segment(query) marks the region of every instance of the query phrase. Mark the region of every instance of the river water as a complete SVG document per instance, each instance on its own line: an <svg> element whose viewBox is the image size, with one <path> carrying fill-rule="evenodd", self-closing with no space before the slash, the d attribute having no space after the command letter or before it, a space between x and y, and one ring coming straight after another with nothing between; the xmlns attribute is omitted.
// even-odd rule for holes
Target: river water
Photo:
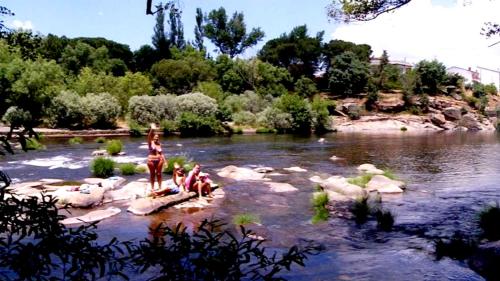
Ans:
<svg viewBox="0 0 500 281"><path fill-rule="evenodd" d="M229 137L197 138L163 138L163 145L168 155L183 154L202 164L203 170L215 176L216 170L228 165L247 166L261 165L272 167L282 176L272 176L273 181L291 183L299 191L288 193L274 193L264 183L234 182L214 177L223 187L226 196L205 208L166 209L152 216L138 217L125 212L126 203L121 203L122 213L101 222L98 231L103 240L116 236L123 239L142 239L148 236L148 228L162 223L175 224L181 221L189 227L194 227L202 218L213 217L230 222L236 214L250 213L259 216L262 225L257 227L257 233L268 239L266 246L278 250L310 239L325 245L325 251L308 259L305 268L297 267L283 277L293 280L484 280L464 263L446 258L435 260L433 241L440 237L450 237L454 232L477 233L477 213L487 204L497 201L500 196L500 135L473 133L436 133L417 135L402 132L394 134L332 134L324 136L325 142L318 142L318 136L298 137L287 135L236 135ZM378 167L389 168L408 185L404 194L383 197L382 204L396 215L394 232L379 232L373 220L359 227L350 220L334 217L323 223L311 224L312 210L310 201L315 185L307 179L314 175L333 175L352 176L357 174L356 167L364 163L373 163ZM17 181L28 181L43 178L59 178L67 180L78 180L90 176L88 165L91 152L100 146L89 140L81 145L68 145L65 140L49 140L45 150L12 155L0 159L0 168ZM147 151L140 147L144 139L122 138L127 156L118 161L144 161ZM308 172L286 172L283 168L299 166ZM333 162L329 158L334 155L344 160ZM131 180L145 176L138 175L127 179ZM85 212L75 209L73 215Z"/></svg>

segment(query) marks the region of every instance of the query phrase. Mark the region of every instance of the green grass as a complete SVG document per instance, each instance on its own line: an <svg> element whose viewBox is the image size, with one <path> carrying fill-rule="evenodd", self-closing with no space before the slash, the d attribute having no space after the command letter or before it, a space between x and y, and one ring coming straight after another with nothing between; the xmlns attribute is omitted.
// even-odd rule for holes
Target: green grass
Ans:
<svg viewBox="0 0 500 281"><path fill-rule="evenodd" d="M107 143L106 147L106 151L111 155L116 155L122 151L123 145L121 141L119 140L109 140Z"/></svg>
<svg viewBox="0 0 500 281"><path fill-rule="evenodd" d="M350 210L354 217L355 222L358 224L362 224L366 222L370 213L370 208L368 204L368 198L369 197L366 196L356 199L353 205L352 205Z"/></svg>
<svg viewBox="0 0 500 281"><path fill-rule="evenodd" d="M99 137L94 140L96 143L105 143L106 142L106 138L102 137Z"/></svg>
<svg viewBox="0 0 500 281"><path fill-rule="evenodd" d="M32 138L27 138L26 141L26 149L29 150L36 150L45 149L46 147L37 140L38 139Z"/></svg>
<svg viewBox="0 0 500 281"><path fill-rule="evenodd" d="M113 175L114 171L114 168L115 164L113 160L103 157L98 157L93 160L92 161L90 165L90 169L93 175L97 177L104 178L108 177Z"/></svg>
<svg viewBox="0 0 500 281"><path fill-rule="evenodd" d="M390 210L385 210L381 209L376 212L375 215L377 222L377 224L378 228L384 231L391 231L394 224L394 216Z"/></svg>
<svg viewBox="0 0 500 281"><path fill-rule="evenodd" d="M276 129L273 129L261 127L262 128L257 128L256 131L257 134L264 134L277 133Z"/></svg>
<svg viewBox="0 0 500 281"><path fill-rule="evenodd" d="M166 173L171 174L173 171L174 167L174 163L178 163L180 166L184 168L185 172L189 172L193 167L194 163L190 160L188 160L186 156L182 155L176 155L178 156L173 156L168 158L167 165L164 165L164 167L163 172Z"/></svg>
<svg viewBox="0 0 500 281"><path fill-rule="evenodd" d="M466 238L461 234L455 233L451 239L439 239L435 241L435 254L438 260L445 256L450 258L459 260L463 260L469 257L474 253L477 248L477 244L474 240Z"/></svg>
<svg viewBox="0 0 500 281"><path fill-rule="evenodd" d="M401 132L402 130L403 132L408 130L407 127L404 126L400 128Z"/></svg>
<svg viewBox="0 0 500 281"><path fill-rule="evenodd" d="M69 144L73 145L78 144L82 144L83 142L83 138L79 137L72 137L74 138L70 138L68 141Z"/></svg>
<svg viewBox="0 0 500 281"><path fill-rule="evenodd" d="M397 179L397 177L392 170L388 169L383 169L384 173L383 175L390 179L395 180Z"/></svg>
<svg viewBox="0 0 500 281"><path fill-rule="evenodd" d="M326 206L329 201L327 193L323 192L317 192L313 194L311 201L312 205L315 213L311 220L313 224L315 224L328 220L329 214L329 212Z"/></svg>
<svg viewBox="0 0 500 281"><path fill-rule="evenodd" d="M357 185L364 188L369 181L370 181L373 176L372 174L364 174L353 178L349 178L347 179L348 183L352 184Z"/></svg>
<svg viewBox="0 0 500 281"><path fill-rule="evenodd" d="M257 215L246 213L242 214L239 214L234 216L233 219L233 223L236 225L243 225L256 223L260 223L260 219Z"/></svg>
<svg viewBox="0 0 500 281"><path fill-rule="evenodd" d="M135 167L135 172L138 173L146 173L148 171L147 167L143 166L139 166L139 165Z"/></svg>
<svg viewBox="0 0 500 281"><path fill-rule="evenodd" d="M132 163L126 163L119 165L119 167L120 170L122 175L134 175L136 172L136 165Z"/></svg>
<svg viewBox="0 0 500 281"><path fill-rule="evenodd" d="M500 240L500 207L497 202L496 205L488 206L482 210L479 214L479 225L483 232L483 236L487 239L491 241L495 241Z"/></svg>

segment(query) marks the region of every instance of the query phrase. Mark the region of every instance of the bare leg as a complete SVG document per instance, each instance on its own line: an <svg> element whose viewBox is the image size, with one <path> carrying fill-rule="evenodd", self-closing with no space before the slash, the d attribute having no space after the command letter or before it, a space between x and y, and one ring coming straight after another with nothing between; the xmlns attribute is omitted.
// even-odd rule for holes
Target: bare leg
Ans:
<svg viewBox="0 0 500 281"><path fill-rule="evenodd" d="M157 165L156 169L156 173L159 189L160 191L162 187L162 171L163 165L163 161L162 159L158 165Z"/></svg>
<svg viewBox="0 0 500 281"><path fill-rule="evenodd" d="M151 162L153 161L148 161L147 163L149 170L150 174L150 178L151 190L154 190L154 186L155 176L156 171L154 163ZM145 192L146 194L146 189Z"/></svg>
<svg viewBox="0 0 500 281"><path fill-rule="evenodd" d="M212 192L211 191L211 187L209 183L208 182L204 182L206 183L203 183L203 188L208 195L207 196L211 198L213 198Z"/></svg>
<svg viewBox="0 0 500 281"><path fill-rule="evenodd" d="M194 184L197 186L199 197L200 201L202 198L202 193L203 187L201 183L202 182L198 182Z"/></svg>

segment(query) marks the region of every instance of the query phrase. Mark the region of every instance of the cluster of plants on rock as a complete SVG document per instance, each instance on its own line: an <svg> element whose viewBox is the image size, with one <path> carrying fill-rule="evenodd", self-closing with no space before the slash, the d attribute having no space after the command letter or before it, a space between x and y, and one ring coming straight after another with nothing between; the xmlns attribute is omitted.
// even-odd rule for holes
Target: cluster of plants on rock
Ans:
<svg viewBox="0 0 500 281"><path fill-rule="evenodd" d="M329 212L325 205L327 205L329 201L328 194L324 192L315 192L312 197L311 201L314 211L314 215L312 219L312 223L315 224L327 220L329 216Z"/></svg>
<svg viewBox="0 0 500 281"><path fill-rule="evenodd" d="M83 138L79 137L72 137L74 138L70 138L68 141L69 144L82 144L83 142Z"/></svg>
<svg viewBox="0 0 500 281"><path fill-rule="evenodd" d="M108 140L106 144L106 151L107 151L109 155L116 155L122 151L123 147L123 143L119 140Z"/></svg>
<svg viewBox="0 0 500 281"><path fill-rule="evenodd" d="M390 210L384 209L381 205L381 198L376 196L375 200L370 200L369 196L363 196L356 199L351 206L350 210L356 223L359 224L364 224L370 217L374 217L376 219L378 228L384 231L391 231L394 224L394 214Z"/></svg>
<svg viewBox="0 0 500 281"><path fill-rule="evenodd" d="M260 218L256 215L248 213L243 213L245 214L239 214L234 216L232 221L233 223L234 224L239 226L242 225L258 223L260 223Z"/></svg>
<svg viewBox="0 0 500 281"><path fill-rule="evenodd" d="M124 163L119 165L119 168L122 175L134 175L136 172L136 165L132 163Z"/></svg>

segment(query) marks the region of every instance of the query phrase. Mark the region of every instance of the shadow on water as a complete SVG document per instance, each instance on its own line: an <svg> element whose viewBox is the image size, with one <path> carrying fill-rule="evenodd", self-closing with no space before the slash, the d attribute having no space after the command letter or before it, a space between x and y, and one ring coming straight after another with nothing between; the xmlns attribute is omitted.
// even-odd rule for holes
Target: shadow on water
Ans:
<svg viewBox="0 0 500 281"><path fill-rule="evenodd" d="M433 238L450 237L454 232L466 229L476 230L476 213L486 204L497 200L500 196L500 138L498 134L442 133L415 135L397 133L393 134L332 134L324 136L325 142L318 142L318 136L298 137L283 135L259 135L187 139L174 137L162 139L168 155L186 155L198 162L223 186L225 197L205 208L170 208L152 216L138 217L124 212L100 223L99 232L104 239L116 236L125 239L141 239L149 234L148 229L163 223L174 225L181 222L192 230L205 217L220 218L230 223L235 215L247 213L259 216L262 225L255 225L256 232L267 239L267 246L276 249L299 243L304 239L317 241L326 246L326 251L309 259L305 268L294 268L294 272L284 275L287 279L300 280L483 280L463 263L448 259L436 261L433 254ZM310 222L313 212L310 201L315 184L307 179L314 175L338 175L349 176L357 174L356 167L364 163L372 163L379 167L388 167L401 179L408 183L407 191L403 195L383 197L382 205L396 214L395 232L378 232L373 221L359 227L349 219L333 218L326 222L314 225ZM0 159L0 168L19 181L36 180L40 178L61 178L67 180L78 180L89 176L88 164L91 159L90 153L101 146L90 141L78 146L71 146L60 140L47 142L47 150L18 154ZM275 193L263 182L236 182L216 177L216 170L228 165L245 166L260 165L272 167L282 176L269 176L273 181L290 183L297 188L297 192ZM140 148L145 139L122 138L128 159L145 162L146 149ZM289 172L282 169L294 166L305 168L308 172ZM334 161L328 159L334 155L344 160ZM127 204L121 202L120 208L125 211ZM137 175L128 179L136 179L145 176Z"/></svg>

